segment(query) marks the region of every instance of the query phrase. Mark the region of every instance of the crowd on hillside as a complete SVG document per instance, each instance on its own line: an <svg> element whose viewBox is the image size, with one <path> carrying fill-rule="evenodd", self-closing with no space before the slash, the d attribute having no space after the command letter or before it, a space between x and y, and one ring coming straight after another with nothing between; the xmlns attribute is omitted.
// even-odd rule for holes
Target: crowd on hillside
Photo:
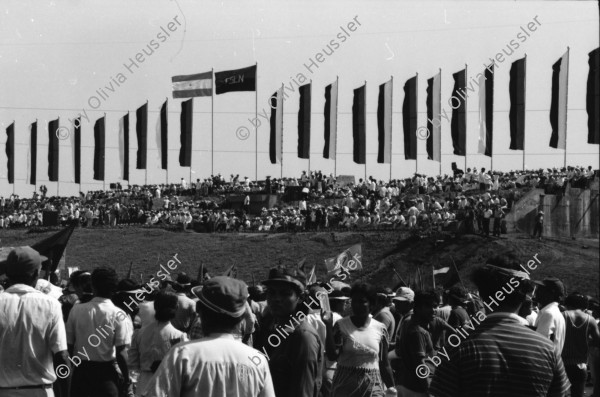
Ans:
<svg viewBox="0 0 600 397"><path fill-rule="evenodd" d="M73 272L64 290L53 296L36 289L42 261L38 253L28 246L12 250L5 263L7 280L0 292L0 396L116 397L120 396L293 397L373 397L396 396L441 397L526 396L583 396L586 384L594 383L594 396L599 396L600 342L598 301L576 292L568 294L562 282L554 277L534 282L516 256L509 252L486 260L471 275L478 292L469 292L459 283L442 290L414 290L404 285L377 287L360 281L350 285L343 282L350 273L342 272L324 282L315 282L299 269L273 268L264 281L249 287L243 281L225 276L210 277L205 271L200 282L180 273L175 277L159 272L142 285L131 279L120 279L110 266ZM177 256L162 269L176 269Z"/></svg>
<svg viewBox="0 0 600 397"><path fill-rule="evenodd" d="M372 178L345 185L339 183L333 175L326 176L320 172L303 173L299 178L268 179L258 184L231 174L228 182L220 174L189 185L183 178L180 184L132 186L124 190L118 183L115 189L104 191L91 191L78 197L47 197L44 187L30 199L12 195L8 198L0 197L0 228L12 228L38 226L43 224L43 210L57 211L61 225L74 224L85 227L97 226L142 225L176 226L203 232L264 232L377 228L382 229L429 227L436 229L452 229L458 221L464 221L466 233L500 234L502 219L520 197L522 190L530 188L544 188L547 193L560 194L567 186L587 188L595 175L590 165L587 170L581 167L570 167L560 170L535 170L523 172L496 172L475 169L464 172L455 168L452 175L429 177L417 173L411 178L383 181ZM263 192L284 195L288 187L299 187L303 192L293 201L271 209L263 208L260 214L249 214L254 193ZM243 208L235 210L224 208L227 195L244 195Z"/></svg>

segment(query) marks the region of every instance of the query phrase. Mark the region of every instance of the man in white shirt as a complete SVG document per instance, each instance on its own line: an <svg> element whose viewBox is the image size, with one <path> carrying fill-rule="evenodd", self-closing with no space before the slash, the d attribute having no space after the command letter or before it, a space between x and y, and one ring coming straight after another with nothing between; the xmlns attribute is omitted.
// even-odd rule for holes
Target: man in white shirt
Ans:
<svg viewBox="0 0 600 397"><path fill-rule="evenodd" d="M540 282L535 283L539 285L536 291L536 299L542 306L535 323L536 331L546 337L553 341L557 354L561 356L565 338L566 329L564 317L560 311L558 306L560 301L564 298L565 292L563 283L558 278L547 278Z"/></svg>
<svg viewBox="0 0 600 397"><path fill-rule="evenodd" d="M41 267L42 259L38 252L29 247L20 247L12 250L4 263L0 263L0 267L5 267L10 287L0 294L0 397L54 397L52 385L57 379L56 373L61 376L59 383L61 394L66 396L67 390L64 380L70 372L67 350L67 343L60 303L55 299L35 289ZM56 372L54 366L53 359L56 364Z"/></svg>
<svg viewBox="0 0 600 397"><path fill-rule="evenodd" d="M198 293L201 321L203 332L206 336L202 339L178 344L169 351L146 388L141 395L147 397L167 397L174 396L187 397L198 396L209 397L213 396L252 397L275 397L272 381L267 359L261 352L246 345L234 338L233 334L244 317L248 295L247 286L243 281L221 276L208 279Z"/></svg>
<svg viewBox="0 0 600 397"><path fill-rule="evenodd" d="M76 367L74 371L71 386L71 396L84 397L119 397L119 375L116 370L116 365L120 369L124 382L127 387L131 385L127 363L127 349L131 342L133 329L128 326L128 315L112 303L111 299L117 288L118 278L114 268L98 268L93 271L91 278L94 297L90 302L75 305L71 311L66 326L68 348L72 356L71 361Z"/></svg>

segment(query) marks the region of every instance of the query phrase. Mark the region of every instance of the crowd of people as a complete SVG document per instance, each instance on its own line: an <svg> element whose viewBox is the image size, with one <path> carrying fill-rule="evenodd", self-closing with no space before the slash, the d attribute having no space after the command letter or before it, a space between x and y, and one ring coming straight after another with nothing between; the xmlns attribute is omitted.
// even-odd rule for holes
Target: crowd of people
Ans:
<svg viewBox="0 0 600 397"><path fill-rule="evenodd" d="M112 190L81 193L79 197L47 197L44 185L29 200L12 194L9 198L0 197L0 228L32 227L43 225L43 211L57 211L59 223L63 225L75 224L83 227L136 225L172 227L203 232L280 232L316 230L361 229L367 228L388 229L425 227L454 229L459 221L463 223L465 232L499 236L502 230L502 219L526 188L544 188L547 193L561 193L569 183L574 187L588 188L595 175L591 166L586 169L582 167L504 173L473 169L462 170L454 169L454 174L434 177L417 174L413 177L399 180L379 181L371 177L347 185L339 183L333 175L327 176L320 172L303 173L299 178L268 179L258 184L231 174L228 182L220 175L190 184L182 178L180 184L132 186L124 190L118 183ZM286 203L282 200L277 206L251 214L250 207L255 193L273 193L284 197L287 187L300 187L303 193L294 201ZM226 199L228 195L244 195L243 205L237 209L227 208Z"/></svg>
<svg viewBox="0 0 600 397"><path fill-rule="evenodd" d="M403 396L465 397L500 396L583 396L590 371L596 396L600 396L600 342L598 301L576 292L567 293L562 282L554 277L534 282L511 251L485 261L471 274L478 291L469 293L460 283L443 290L413 290L405 285L378 287L363 282L345 283L348 273L329 274L329 281L312 281L299 269L279 266L270 270L266 279L255 285L225 276L212 277L201 271L197 281L182 273L173 278L160 272L141 285L130 278L120 280L112 267L73 271L62 294L52 296L37 290L42 258L30 246L12 249L5 262L7 281L0 295L0 396L162 396L364 397Z"/></svg>

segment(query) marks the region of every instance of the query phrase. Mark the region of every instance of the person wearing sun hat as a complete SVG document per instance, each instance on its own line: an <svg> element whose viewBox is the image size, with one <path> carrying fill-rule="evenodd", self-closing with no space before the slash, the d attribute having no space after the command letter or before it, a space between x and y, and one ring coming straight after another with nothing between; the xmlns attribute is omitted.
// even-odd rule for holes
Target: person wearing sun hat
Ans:
<svg viewBox="0 0 600 397"><path fill-rule="evenodd" d="M243 281L223 276L208 279L201 288L196 287L192 290L197 296L203 330L205 337L195 341L181 343L173 347L162 361L155 374L141 395L147 397L177 396L184 397L200 396L207 397L218 396L247 397L275 397L271 376L266 357L257 350L246 345L235 339L233 335L245 313L248 294L248 287Z"/></svg>
<svg viewBox="0 0 600 397"><path fill-rule="evenodd" d="M315 328L304 321L308 310L319 308L319 302L305 293L306 285L306 275L298 269L292 270L279 267L272 269L269 273L268 279L261 283L267 287L267 308L256 335L254 346L268 356L275 391L278 396L295 397L318 397L321 388L324 359L324 347Z"/></svg>
<svg viewBox="0 0 600 397"><path fill-rule="evenodd" d="M18 247L11 250L2 264L8 278L9 286L4 292L0 293L0 353L0 396L53 396L52 385L57 379L53 363L68 371L67 341L60 303L55 299L35 289L42 263L42 258L38 252L30 247ZM67 393L67 383L61 378L58 382L62 392ZM57 370L60 375L65 373Z"/></svg>

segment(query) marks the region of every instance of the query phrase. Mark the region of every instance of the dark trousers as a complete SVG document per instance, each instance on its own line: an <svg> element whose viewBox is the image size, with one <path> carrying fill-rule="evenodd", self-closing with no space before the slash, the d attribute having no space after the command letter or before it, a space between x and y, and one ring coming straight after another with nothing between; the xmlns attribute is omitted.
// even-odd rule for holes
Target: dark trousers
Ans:
<svg viewBox="0 0 600 397"><path fill-rule="evenodd" d="M584 393L585 385L587 377L587 370L579 368L577 365L571 364L573 365L565 365L565 371L570 382L571 383L570 394L571 397L583 397Z"/></svg>
<svg viewBox="0 0 600 397"><path fill-rule="evenodd" d="M74 368L73 376L71 384L71 397L119 397L119 377L113 362L97 362L83 361L80 365Z"/></svg>
<svg viewBox="0 0 600 397"><path fill-rule="evenodd" d="M485 236L489 236L490 232L490 228L489 227L491 218L483 218L482 220L483 232Z"/></svg>
<svg viewBox="0 0 600 397"><path fill-rule="evenodd" d="M493 229L493 235L496 236L500 237L501 231L501 218L494 218Z"/></svg>
<svg viewBox="0 0 600 397"><path fill-rule="evenodd" d="M536 235L539 235L540 239L541 238L543 226L544 225L540 223L536 223L534 228L533 237L536 237Z"/></svg>

